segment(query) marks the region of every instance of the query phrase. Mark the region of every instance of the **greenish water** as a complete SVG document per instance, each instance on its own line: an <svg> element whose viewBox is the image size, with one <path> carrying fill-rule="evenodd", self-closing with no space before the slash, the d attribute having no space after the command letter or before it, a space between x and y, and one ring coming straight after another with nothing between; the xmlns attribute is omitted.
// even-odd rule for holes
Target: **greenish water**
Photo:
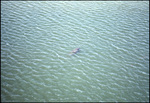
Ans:
<svg viewBox="0 0 150 103"><path fill-rule="evenodd" d="M2 102L149 102L149 1L78 1L3 1L1 3L1 98ZM76 48L80 48L80 52L74 55L70 55L70 52Z"/></svg>

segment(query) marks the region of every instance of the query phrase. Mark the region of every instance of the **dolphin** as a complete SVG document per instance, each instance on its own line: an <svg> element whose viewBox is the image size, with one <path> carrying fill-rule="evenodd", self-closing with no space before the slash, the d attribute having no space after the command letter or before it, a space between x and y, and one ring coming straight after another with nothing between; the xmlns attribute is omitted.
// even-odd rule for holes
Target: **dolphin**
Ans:
<svg viewBox="0 0 150 103"><path fill-rule="evenodd" d="M79 52L80 48L78 48L74 49L71 53L71 55L73 54L77 54L75 53Z"/></svg>

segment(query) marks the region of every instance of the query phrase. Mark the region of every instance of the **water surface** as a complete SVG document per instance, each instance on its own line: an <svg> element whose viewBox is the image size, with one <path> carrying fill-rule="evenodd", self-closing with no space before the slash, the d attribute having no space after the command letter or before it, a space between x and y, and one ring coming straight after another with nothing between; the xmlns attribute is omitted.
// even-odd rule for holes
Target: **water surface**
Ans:
<svg viewBox="0 0 150 103"><path fill-rule="evenodd" d="M87 1L89 2L81 1L6 1L2 1L1 4L1 80L1 98L2 102L84 102L149 102L149 1ZM69 53L76 48L81 48L77 54L71 56Z"/></svg>

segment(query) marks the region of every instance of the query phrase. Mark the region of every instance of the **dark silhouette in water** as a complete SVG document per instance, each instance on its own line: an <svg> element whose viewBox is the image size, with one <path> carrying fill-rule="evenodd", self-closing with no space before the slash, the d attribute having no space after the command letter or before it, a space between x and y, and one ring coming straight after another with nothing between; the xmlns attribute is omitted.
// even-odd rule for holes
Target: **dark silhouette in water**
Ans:
<svg viewBox="0 0 150 103"><path fill-rule="evenodd" d="M76 54L78 51L79 53L80 48L78 48L74 49L71 53L71 55Z"/></svg>

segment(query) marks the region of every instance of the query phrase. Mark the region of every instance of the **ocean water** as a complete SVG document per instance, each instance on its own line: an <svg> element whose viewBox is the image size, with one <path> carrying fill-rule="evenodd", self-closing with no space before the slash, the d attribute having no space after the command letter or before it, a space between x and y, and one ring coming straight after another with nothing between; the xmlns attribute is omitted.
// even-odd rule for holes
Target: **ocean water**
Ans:
<svg viewBox="0 0 150 103"><path fill-rule="evenodd" d="M1 101L4 102L149 102L149 1L2 1L1 4ZM80 48L79 52L73 55L69 53L76 48Z"/></svg>

